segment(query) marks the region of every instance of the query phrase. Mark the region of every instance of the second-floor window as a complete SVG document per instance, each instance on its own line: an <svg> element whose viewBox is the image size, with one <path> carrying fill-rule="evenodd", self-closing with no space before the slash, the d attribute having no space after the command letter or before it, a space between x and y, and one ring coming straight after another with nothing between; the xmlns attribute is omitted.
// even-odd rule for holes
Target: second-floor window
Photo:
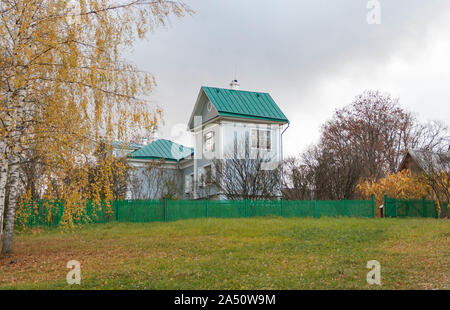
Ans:
<svg viewBox="0 0 450 310"><path fill-rule="evenodd" d="M212 131L211 131L204 134L203 141L203 146L204 152L214 152L215 150L214 132Z"/></svg>
<svg viewBox="0 0 450 310"><path fill-rule="evenodd" d="M212 184L212 179L213 181L212 174L212 169L211 165L210 165L203 167L202 172L200 176L200 180L199 185L202 187L208 186Z"/></svg>
<svg viewBox="0 0 450 310"><path fill-rule="evenodd" d="M270 150L271 148L271 137L270 130L258 129L252 129L251 132L251 147L253 148Z"/></svg>

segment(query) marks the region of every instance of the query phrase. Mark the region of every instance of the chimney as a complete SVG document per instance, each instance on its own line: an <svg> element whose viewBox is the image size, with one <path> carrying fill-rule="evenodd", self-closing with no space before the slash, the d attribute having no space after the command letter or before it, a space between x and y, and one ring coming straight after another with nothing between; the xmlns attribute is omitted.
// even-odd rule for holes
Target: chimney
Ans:
<svg viewBox="0 0 450 310"><path fill-rule="evenodd" d="M230 85L230 89L235 90L239 90L239 86L240 86L239 82L235 79L236 80L231 81Z"/></svg>
<svg viewBox="0 0 450 310"><path fill-rule="evenodd" d="M149 140L145 137L143 137L142 140L142 145L147 145L148 141Z"/></svg>

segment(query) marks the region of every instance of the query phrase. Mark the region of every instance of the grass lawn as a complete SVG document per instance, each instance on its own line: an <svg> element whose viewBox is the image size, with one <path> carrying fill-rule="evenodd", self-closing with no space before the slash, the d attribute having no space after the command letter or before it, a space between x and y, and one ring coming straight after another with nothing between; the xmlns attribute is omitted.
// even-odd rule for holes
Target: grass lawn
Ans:
<svg viewBox="0 0 450 310"><path fill-rule="evenodd" d="M136 224L118 223L87 225L74 232L65 232L59 229L22 232L16 235L14 254L0 257L0 289L380 289L450 289L450 220L423 219L289 218L266 217L262 218L228 219L200 219L163 223L150 223ZM382 287L370 286L366 283L367 265L368 260L378 260L381 265ZM69 260L80 260L82 278L81 285L68 285L65 280L68 270L65 266Z"/></svg>

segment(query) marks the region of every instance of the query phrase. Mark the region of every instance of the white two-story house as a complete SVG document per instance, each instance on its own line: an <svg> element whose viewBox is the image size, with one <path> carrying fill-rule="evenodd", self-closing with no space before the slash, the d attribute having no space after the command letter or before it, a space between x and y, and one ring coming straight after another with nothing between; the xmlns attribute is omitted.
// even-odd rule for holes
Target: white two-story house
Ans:
<svg viewBox="0 0 450 310"><path fill-rule="evenodd" d="M165 181L146 174L148 167L156 168L159 176L164 175L164 180L170 179L170 186L176 189L176 196L180 199L226 199L219 189L213 187L206 190L208 178L215 175L215 163L219 160L238 158L244 160L250 160L264 156L265 169L270 170L283 160L282 135L289 125L289 121L268 93L239 90L239 85L235 79L230 85L229 89L202 86L200 90L188 123L188 129L193 137L194 144L193 148L187 147L165 139L159 139L135 151L128 155L128 161L134 169L133 175L140 191L129 191L128 198L133 199L160 199L162 194L168 190L163 189Z"/></svg>

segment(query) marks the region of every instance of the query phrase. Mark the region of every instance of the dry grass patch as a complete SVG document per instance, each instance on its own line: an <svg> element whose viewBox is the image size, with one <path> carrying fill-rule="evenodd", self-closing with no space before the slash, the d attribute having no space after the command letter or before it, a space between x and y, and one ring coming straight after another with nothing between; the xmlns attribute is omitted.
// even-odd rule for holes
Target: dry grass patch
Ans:
<svg viewBox="0 0 450 310"><path fill-rule="evenodd" d="M383 219L329 218L314 219L306 218L252 218L248 219L201 219L162 223L129 224L115 223L85 226L74 232L65 232L57 229L23 232L17 235L15 241L15 251L12 255L0 257L0 288L83 289L350 289L449 289L450 260L449 241L450 221L426 219ZM365 279L367 273L366 262L374 258L382 264L382 287L368 286ZM81 261L82 286L68 286L65 281L68 261L73 259Z"/></svg>

